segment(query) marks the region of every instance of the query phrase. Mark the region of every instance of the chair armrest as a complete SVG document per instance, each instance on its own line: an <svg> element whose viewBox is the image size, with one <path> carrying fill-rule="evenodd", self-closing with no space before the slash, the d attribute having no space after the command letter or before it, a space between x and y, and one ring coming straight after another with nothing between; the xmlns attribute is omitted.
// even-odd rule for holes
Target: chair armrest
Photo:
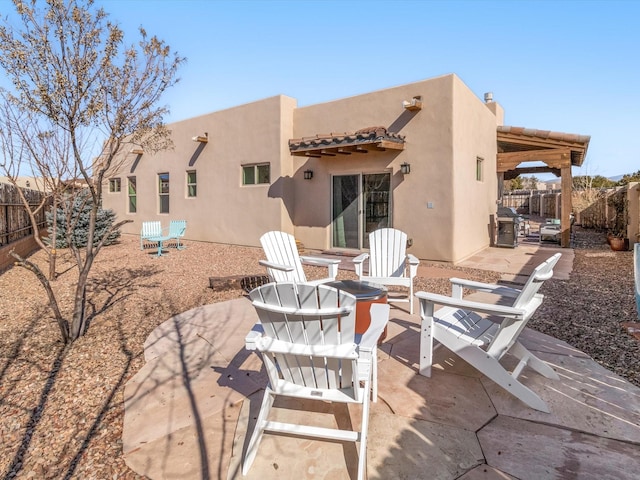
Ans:
<svg viewBox="0 0 640 480"><path fill-rule="evenodd" d="M352 261L353 261L355 269L355 272L358 277L361 277L363 274L363 262L369 258L369 254L367 253L362 253L354 258Z"/></svg>
<svg viewBox="0 0 640 480"><path fill-rule="evenodd" d="M516 298L521 292L521 290L514 288L496 284L491 284L473 281L465 279L455 278L451 278L450 281L454 287L460 287L483 292L486 293L490 293L511 298Z"/></svg>
<svg viewBox="0 0 640 480"><path fill-rule="evenodd" d="M362 253L354 258L352 261L354 262L352 263L360 263L364 262L368 257L369 259L369 254L367 253Z"/></svg>
<svg viewBox="0 0 640 480"><path fill-rule="evenodd" d="M339 259L331 259L325 258L304 256L300 256L301 261L306 264L310 265L319 266L326 266L328 269L328 277L335 279L337 276L338 270L338 266L342 261Z"/></svg>
<svg viewBox="0 0 640 480"><path fill-rule="evenodd" d="M256 350L257 348L256 342L261 338L264 332L263 328L261 324L257 323L252 328L248 333L245 338L245 348L248 350Z"/></svg>
<svg viewBox="0 0 640 480"><path fill-rule="evenodd" d="M371 305L370 312L371 323L367 329L363 334L359 344L359 351L370 352L377 347L377 343L385 328L388 322L390 307L388 304L375 303Z"/></svg>
<svg viewBox="0 0 640 480"><path fill-rule="evenodd" d="M407 258L409 262L410 268L410 278L416 277L417 273L417 269L420 262L419 259L412 254L407 254Z"/></svg>
<svg viewBox="0 0 640 480"><path fill-rule="evenodd" d="M332 259L316 257L300 256L301 261L307 264L319 266L326 266L337 265L341 263L341 259Z"/></svg>
<svg viewBox="0 0 640 480"><path fill-rule="evenodd" d="M268 268L270 268L286 272L291 272L295 270L295 268L291 266L278 264L264 260L259 260L259 264Z"/></svg>
<svg viewBox="0 0 640 480"><path fill-rule="evenodd" d="M517 320L523 320L528 314L528 310L499 305L489 304L461 299L438 294L430 293L421 291L414 294L420 301L439 305L452 307L475 312L497 315L510 318Z"/></svg>

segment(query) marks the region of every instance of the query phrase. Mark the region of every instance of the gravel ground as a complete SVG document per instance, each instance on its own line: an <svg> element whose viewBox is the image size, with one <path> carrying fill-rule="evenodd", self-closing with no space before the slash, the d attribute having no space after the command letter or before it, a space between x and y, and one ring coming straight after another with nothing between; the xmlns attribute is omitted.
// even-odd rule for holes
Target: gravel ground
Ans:
<svg viewBox="0 0 640 480"><path fill-rule="evenodd" d="M566 342L589 355L600 364L634 384L640 387L640 341L631 336L621 324L625 322L638 322L634 292L633 251L613 252L606 242L604 233L576 228L574 246L575 256L573 270L569 280L550 279L540 288L546 299L527 326Z"/></svg>
<svg viewBox="0 0 640 480"><path fill-rule="evenodd" d="M241 297L246 293L239 289L215 292L208 288L210 276L265 274L257 261L263 257L261 249L187 241L188 249L178 252L173 249L159 260L149 252L140 252L138 237L124 235L120 244L104 248L98 257L87 294L92 317L88 333L67 350L60 341L60 334L47 309L45 294L33 275L23 269L14 268L0 275L0 474L4 479L21 478L48 479L134 479L143 478L127 468L122 457L123 388L125 383L143 364L143 342L153 329L171 316L200 305ZM603 240L605 235L577 230L574 270L569 281L549 280L543 287L547 299L529 326L566 341L590 355L604 366L640 386L640 345L621 328L620 322L636 320L633 286L632 252L611 252ZM74 294L70 287L76 273L63 252L58 264L59 278L54 284L67 314ZM450 290L445 278L419 278L415 289L446 293ZM469 277L481 281L495 282L498 277L496 273L459 268ZM40 252L30 258L43 266L47 260ZM318 278L324 270L308 268L308 277ZM338 279L355 278L352 272L340 271Z"/></svg>

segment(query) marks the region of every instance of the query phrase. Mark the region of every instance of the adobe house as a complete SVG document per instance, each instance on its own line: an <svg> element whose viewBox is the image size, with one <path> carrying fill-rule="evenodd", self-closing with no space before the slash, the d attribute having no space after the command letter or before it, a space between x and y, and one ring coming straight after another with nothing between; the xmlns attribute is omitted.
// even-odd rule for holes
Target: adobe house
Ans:
<svg viewBox="0 0 640 480"><path fill-rule="evenodd" d="M186 239L252 246L259 246L259 237L270 229L290 232L309 250L356 251L367 248L368 232L387 225L405 231L411 240L410 252L422 259L458 262L491 245L491 217L495 215L498 196L498 159L497 127L503 125L503 109L489 98L483 103L454 73L423 81L320 104L298 107L295 99L282 95L169 124L175 149L151 155L133 147L121 169L108 179L102 207L114 209L119 217L134 220L123 227L123 233L139 234L142 221L159 220L166 226L172 218L187 220Z"/></svg>

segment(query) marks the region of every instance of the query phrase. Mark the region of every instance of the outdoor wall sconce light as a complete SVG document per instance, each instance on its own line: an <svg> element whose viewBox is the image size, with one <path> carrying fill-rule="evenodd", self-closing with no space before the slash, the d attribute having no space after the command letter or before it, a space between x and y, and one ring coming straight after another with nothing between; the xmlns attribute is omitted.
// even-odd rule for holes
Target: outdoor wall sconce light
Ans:
<svg viewBox="0 0 640 480"><path fill-rule="evenodd" d="M402 163L400 167L401 171L404 175L406 175L410 174L411 170L411 168L410 164L405 162L406 163Z"/></svg>
<svg viewBox="0 0 640 480"><path fill-rule="evenodd" d="M192 137L193 142L208 143L208 133L206 132L205 131L204 136L196 136Z"/></svg>
<svg viewBox="0 0 640 480"><path fill-rule="evenodd" d="M304 179L307 180L311 180L313 177L313 171L309 169L304 171Z"/></svg>
<svg viewBox="0 0 640 480"><path fill-rule="evenodd" d="M422 96L414 96L412 100L410 101L403 101L402 105L406 110L413 111L418 111L422 109L423 102L422 101Z"/></svg>

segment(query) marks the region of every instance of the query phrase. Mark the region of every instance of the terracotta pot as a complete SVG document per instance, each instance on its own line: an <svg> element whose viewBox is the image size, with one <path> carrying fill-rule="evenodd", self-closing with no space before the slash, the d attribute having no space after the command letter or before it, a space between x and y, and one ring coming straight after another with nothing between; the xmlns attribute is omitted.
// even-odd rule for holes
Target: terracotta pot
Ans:
<svg viewBox="0 0 640 480"><path fill-rule="evenodd" d="M626 239L619 237L612 236L609 240L610 248L614 251L626 251L628 248L628 239Z"/></svg>

